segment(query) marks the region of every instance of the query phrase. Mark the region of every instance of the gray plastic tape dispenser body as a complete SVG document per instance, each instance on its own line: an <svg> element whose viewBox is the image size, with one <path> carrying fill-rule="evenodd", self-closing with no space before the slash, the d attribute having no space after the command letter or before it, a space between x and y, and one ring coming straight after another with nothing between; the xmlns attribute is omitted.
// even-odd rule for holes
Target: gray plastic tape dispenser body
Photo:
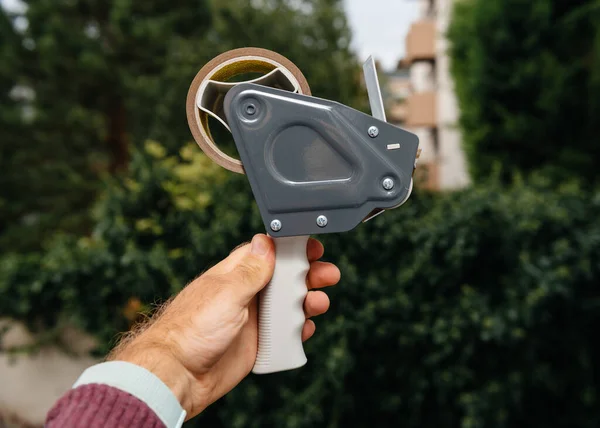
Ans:
<svg viewBox="0 0 600 428"><path fill-rule="evenodd" d="M393 208L406 201L412 189L412 177L418 149L418 138L413 134L341 104L317 98L253 84L239 84L227 93L224 104L225 114L267 230L274 236L294 236L349 231L378 210ZM281 223L281 228L275 232L270 226L275 219ZM368 130L377 127L377 137L370 137ZM326 225L316 219L326 217ZM384 180L393 185L384 186Z"/></svg>
<svg viewBox="0 0 600 428"><path fill-rule="evenodd" d="M412 191L412 177L418 155L418 140L417 136L385 122L385 115L374 62L371 57L365 64L364 71L373 117L338 103L312 97L306 79L293 63L276 53L259 48L244 48L221 54L202 68L190 86L186 108L189 125L195 140L211 159L231 171L247 174L267 232L275 239L276 263L272 279L259 295L258 322L258 350L253 372L259 374L271 373L298 368L307 362L301 339L305 318L303 306L307 291L306 278L309 267L306 251L308 235L346 231L388 209L403 205ZM212 117L232 132L242 162L223 153L212 139L207 118ZM263 74L249 82L231 82L230 78L249 72Z"/></svg>

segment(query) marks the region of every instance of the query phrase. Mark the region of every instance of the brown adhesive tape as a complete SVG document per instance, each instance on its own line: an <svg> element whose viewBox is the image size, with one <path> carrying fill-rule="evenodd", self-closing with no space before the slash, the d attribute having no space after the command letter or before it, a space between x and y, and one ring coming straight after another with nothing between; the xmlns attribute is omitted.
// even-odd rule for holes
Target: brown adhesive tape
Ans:
<svg viewBox="0 0 600 428"><path fill-rule="evenodd" d="M279 67L288 71L296 80L301 94L311 95L310 88L306 79L296 65L280 54L262 48L241 48L226 52L214 58L201 69L195 77L188 92L186 107L188 123L193 136L198 145L214 162L231 171L244 174L243 164L238 160L222 152L212 138L208 124L208 115L196 106L196 97L202 83L207 80L226 81L238 75L248 73L257 73L266 74Z"/></svg>

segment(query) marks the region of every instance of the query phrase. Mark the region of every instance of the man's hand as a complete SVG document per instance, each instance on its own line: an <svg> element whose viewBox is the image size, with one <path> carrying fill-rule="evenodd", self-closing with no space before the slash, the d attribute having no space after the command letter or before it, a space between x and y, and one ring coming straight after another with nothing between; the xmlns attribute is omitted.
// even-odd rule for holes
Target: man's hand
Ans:
<svg viewBox="0 0 600 428"><path fill-rule="evenodd" d="M110 360L128 361L143 367L154 373L174 392L190 418L198 414L209 405L228 392L250 373L257 355L257 314L256 295L271 279L275 263L275 252L272 240L264 235L256 235L250 244L239 247L227 258L188 285L149 324L144 331L125 340L111 353ZM307 281L308 292L304 305L306 320L302 334L303 341L308 339L315 333L315 324L309 318L326 312L329 307L329 297L323 292L315 289L336 284L340 278L339 269L333 264L317 261L323 256L324 248L317 240L309 239L307 249L307 254L310 265Z"/></svg>

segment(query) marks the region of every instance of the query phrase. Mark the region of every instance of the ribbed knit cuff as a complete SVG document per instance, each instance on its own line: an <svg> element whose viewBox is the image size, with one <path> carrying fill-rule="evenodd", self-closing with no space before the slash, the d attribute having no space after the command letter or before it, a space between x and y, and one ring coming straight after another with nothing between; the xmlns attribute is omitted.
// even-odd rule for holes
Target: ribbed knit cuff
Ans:
<svg viewBox="0 0 600 428"><path fill-rule="evenodd" d="M120 361L112 361L95 365L87 369L74 384L73 388L89 384L102 384L117 388L134 396L143 402L154 412L167 428L180 428L185 420L186 413L171 390L156 376L146 369L131 363Z"/></svg>
<svg viewBox="0 0 600 428"><path fill-rule="evenodd" d="M87 384L71 390L58 400L49 412L46 419L45 428L165 428L165 425L151 408L139 399L124 391L107 385Z"/></svg>

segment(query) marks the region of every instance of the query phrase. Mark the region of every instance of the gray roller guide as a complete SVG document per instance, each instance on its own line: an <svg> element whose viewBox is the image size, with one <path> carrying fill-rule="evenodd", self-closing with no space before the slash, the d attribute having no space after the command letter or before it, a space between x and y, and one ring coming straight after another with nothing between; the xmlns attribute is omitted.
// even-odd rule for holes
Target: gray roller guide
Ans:
<svg viewBox="0 0 600 428"><path fill-rule="evenodd" d="M405 200L409 193L418 145L418 136L338 103L254 84L239 84L230 90L225 97L224 111L267 231L274 236L291 236L341 232L352 229L376 209L387 209L397 206ZM383 178L392 178L395 184L392 190L385 190L382 185ZM322 214L327 217L327 226L319 227L315 219ZM276 232L271 230L270 223L277 218L283 226ZM376 138L369 137L367 130L374 125L380 130Z"/></svg>

